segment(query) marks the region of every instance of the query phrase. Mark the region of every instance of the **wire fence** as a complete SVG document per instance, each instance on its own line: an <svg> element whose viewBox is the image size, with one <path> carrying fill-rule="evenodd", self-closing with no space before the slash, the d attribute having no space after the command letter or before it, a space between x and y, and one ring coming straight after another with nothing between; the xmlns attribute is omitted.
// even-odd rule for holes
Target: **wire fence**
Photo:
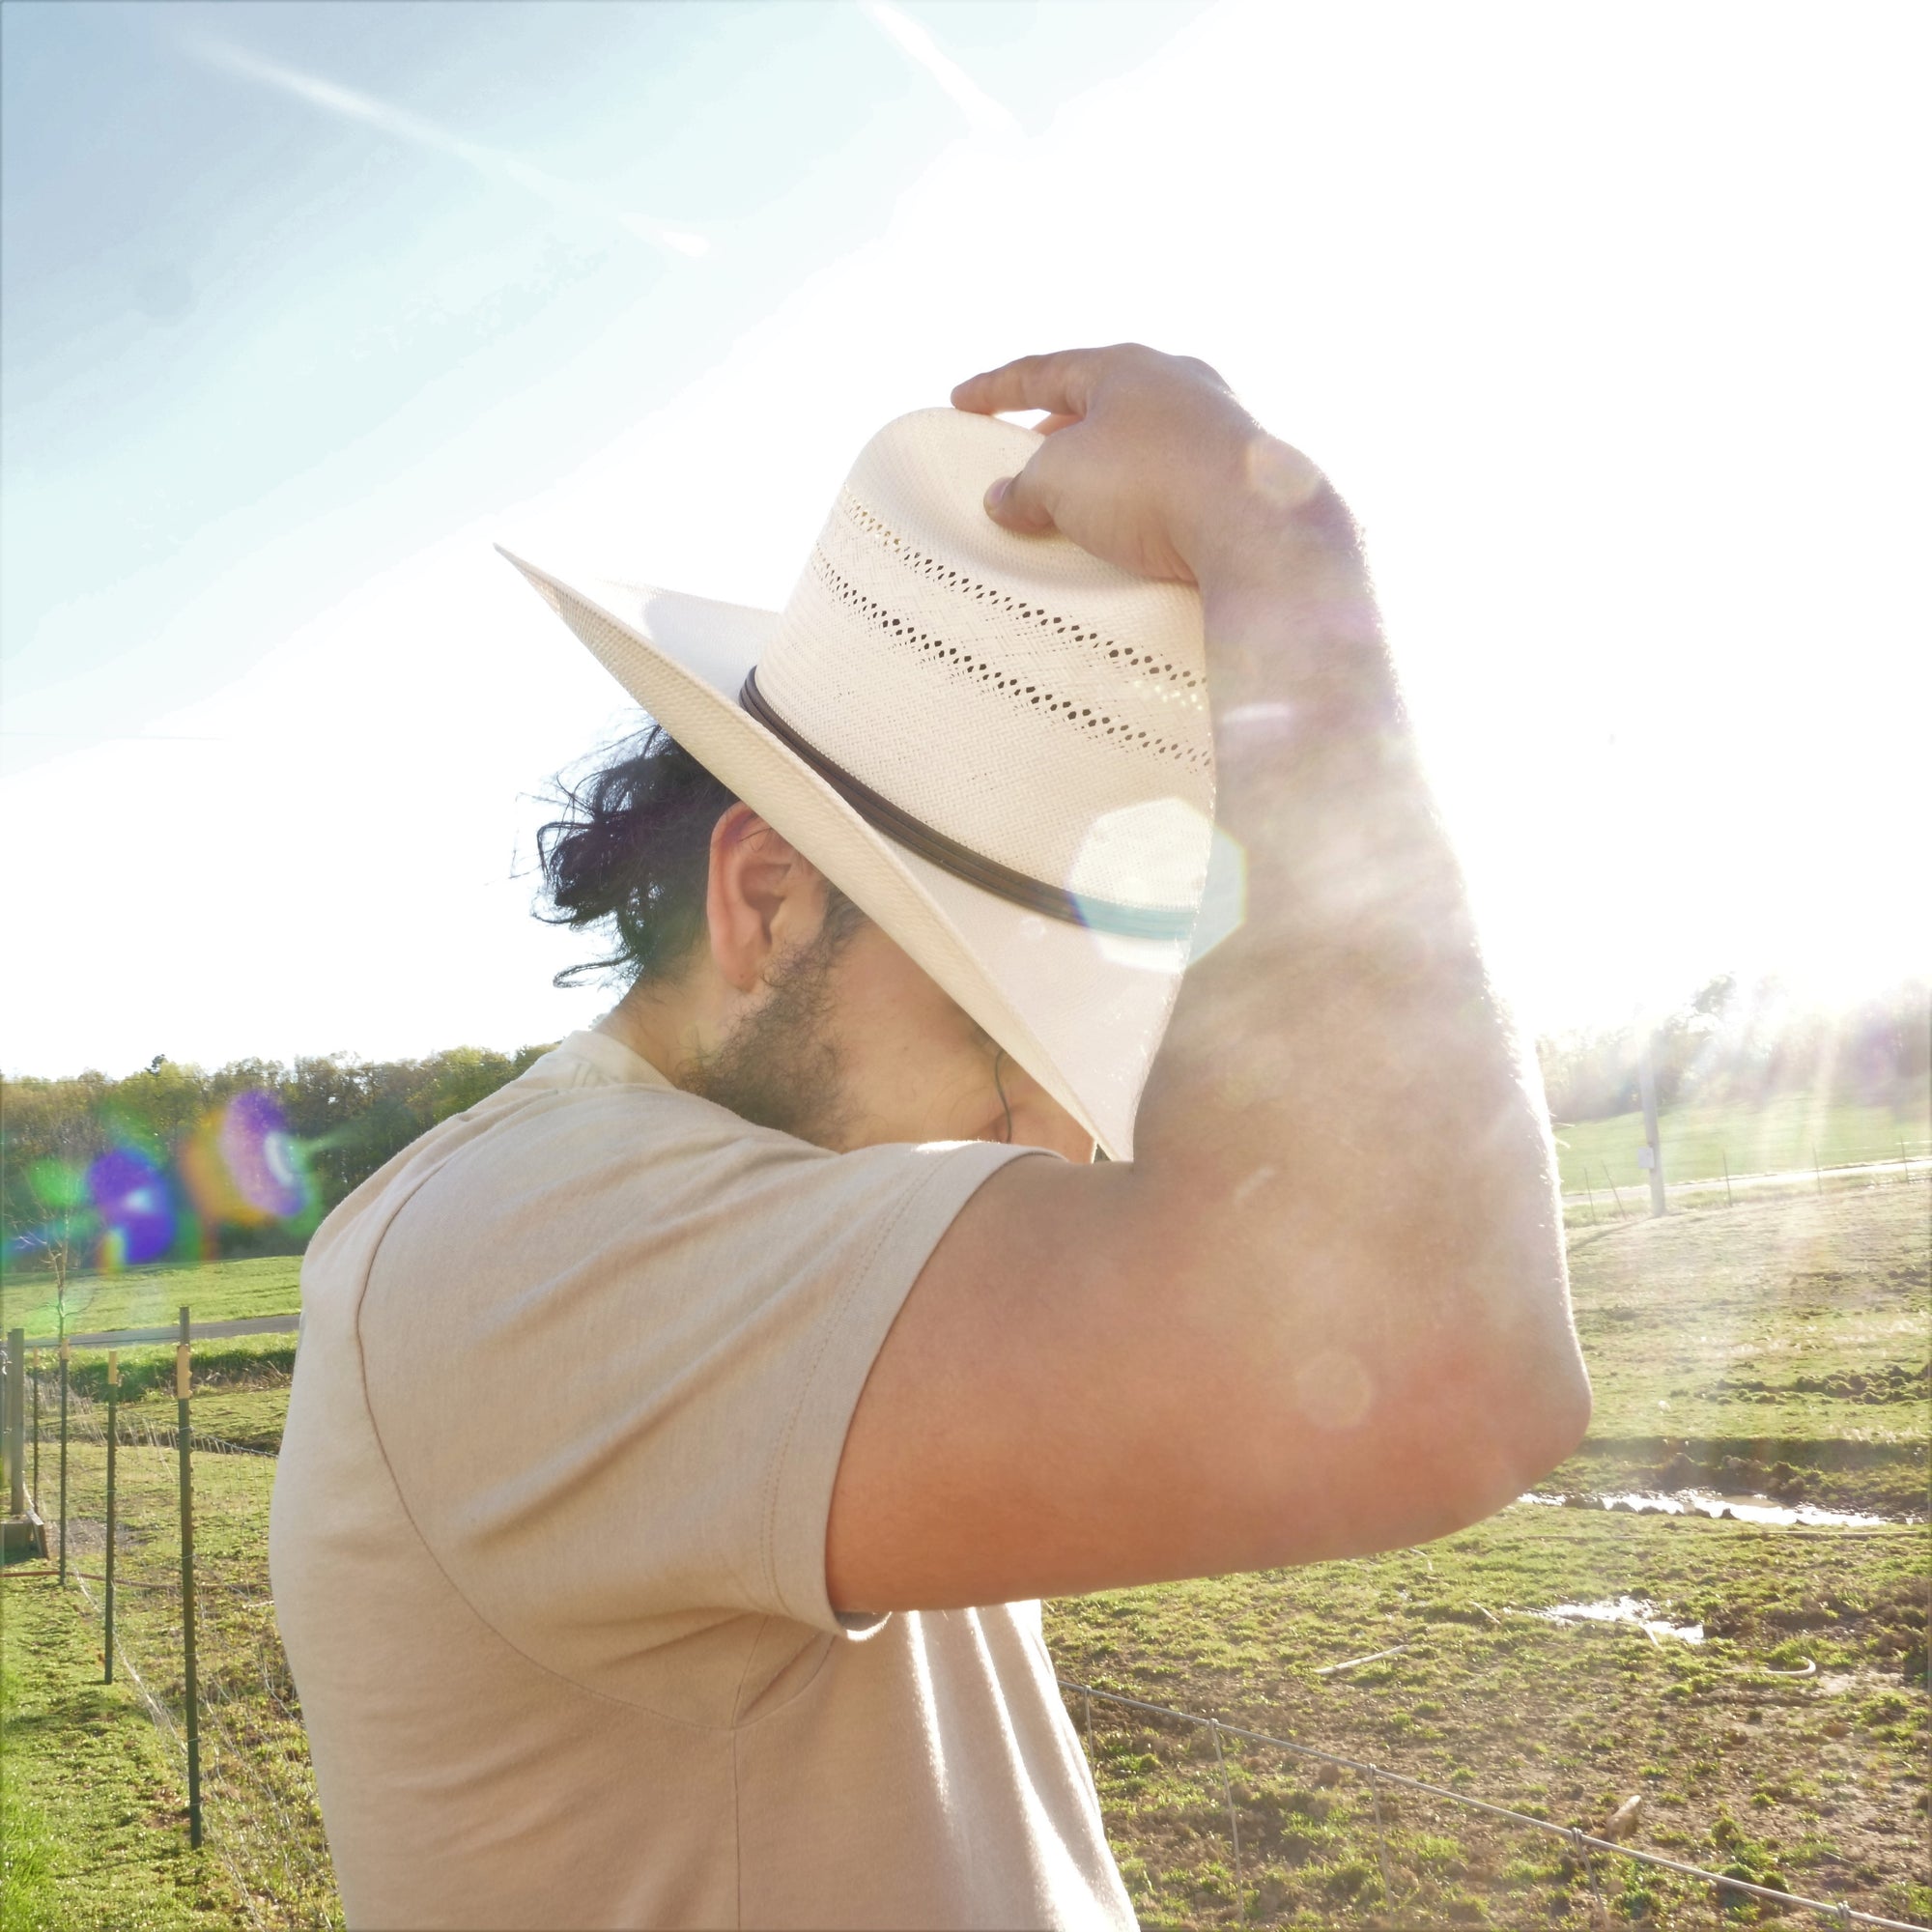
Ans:
<svg viewBox="0 0 1932 1932"><path fill-rule="evenodd" d="M95 1401L69 1385L65 1448L59 1439L58 1370L36 1376L32 1457L40 1468L36 1506L46 1526L49 1567L75 1586L99 1634L103 1679L128 1682L177 1753L189 1785L191 1820L231 1875L252 1925L280 1928L340 1925L341 1918L298 1703L277 1629L267 1563L269 1513L275 1467L274 1453L191 1429L185 1459L178 1421L162 1421L145 1404ZM184 1571L184 1530L190 1525L188 1571ZM186 1475L192 1515L182 1507Z"/></svg>
<svg viewBox="0 0 1932 1932"><path fill-rule="evenodd" d="M1290 1903L1279 1869L1331 1840L1353 1841L1362 1854L1329 1861L1325 1889L1337 1904L1359 1905L1376 1892L1386 1923L1403 1926L1450 1924L1468 1919L1470 1903L1452 1874L1465 1870L1459 1847L1431 1829L1439 1814L1462 1809L1561 1842L1558 1863L1542 1878L1582 1883L1592 1926L1606 1927L1621 1920L1651 1918L1664 1902L1650 1888L1650 1873L1684 1882L1678 1903L1714 1906L1719 1918L1749 1901L1813 1914L1833 1924L1922 1932L1924 1927L1767 1885L1744 1867L1716 1872L1343 1754L1062 1677L1057 1679L1098 1781L1122 1760L1155 1795L1153 1825L1198 1842L1203 1827L1224 1832L1231 1861L1223 1870L1194 1860L1189 1873L1196 1896L1183 1904L1183 1923L1231 1913L1238 1925L1272 1923ZM1122 1861L1138 1910L1167 1923L1176 1902L1141 1858ZM1307 1789L1296 1789L1257 1776L1268 1756L1317 1768ZM1642 1877L1605 1890L1605 1873L1620 1860ZM1356 1780L1353 1800L1336 1789L1350 1776ZM1149 1777L1157 1762L1166 1778Z"/></svg>
<svg viewBox="0 0 1932 1932"><path fill-rule="evenodd" d="M1809 1151L1789 1165L1752 1167L1719 1144L1671 1139L1663 1145L1662 1163L1666 1198L1683 1205L1734 1207L1739 1201L1798 1192L1829 1194L1926 1183L1932 1177L1932 1141L1902 1139L1885 1146ZM1567 1217L1594 1224L1638 1218L1649 1214L1649 1177L1636 1156L1617 1160L1570 1151L1561 1157L1563 1199Z"/></svg>
<svg viewBox="0 0 1932 1932"><path fill-rule="evenodd" d="M1681 1095L1661 1109L1656 1120L1666 1173L1678 1180L1720 1180L1726 1167L1734 1178L1833 1171L1922 1161L1932 1154L1932 1096L1922 1080L1880 1104L1834 1100L1818 1092L1792 1094L1751 1101L1704 1100ZM1585 1161L1601 1173L1606 1165L1619 1186L1642 1186L1646 1122L1633 1096L1633 1111L1602 1118L1552 1112L1552 1128L1565 1186L1576 1186Z"/></svg>

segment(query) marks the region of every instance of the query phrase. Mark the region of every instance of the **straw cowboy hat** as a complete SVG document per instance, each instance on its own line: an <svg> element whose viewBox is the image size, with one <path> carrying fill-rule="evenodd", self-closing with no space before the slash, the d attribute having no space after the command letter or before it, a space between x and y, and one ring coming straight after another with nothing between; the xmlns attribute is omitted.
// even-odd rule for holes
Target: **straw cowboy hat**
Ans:
<svg viewBox="0 0 1932 1932"><path fill-rule="evenodd" d="M941 409L893 421L863 449L784 611L752 610L639 583L560 575L503 552L630 694L687 751L812 861L1117 1158L1130 1158L1136 1106L1186 962L1210 852L1214 776L1200 599L1191 588L1135 578L1056 534L1017 536L990 521L981 502L988 484L1024 467L1042 438L1010 422Z"/></svg>

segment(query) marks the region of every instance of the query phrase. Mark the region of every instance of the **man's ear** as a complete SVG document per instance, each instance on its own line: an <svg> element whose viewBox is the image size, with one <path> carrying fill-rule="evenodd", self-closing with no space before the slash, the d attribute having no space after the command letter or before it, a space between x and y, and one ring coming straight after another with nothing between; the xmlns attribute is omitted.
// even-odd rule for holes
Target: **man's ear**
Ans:
<svg viewBox="0 0 1932 1932"><path fill-rule="evenodd" d="M824 875L751 808L736 802L717 820L710 844L706 911L711 954L723 978L738 991L748 993L757 985L781 944L798 944L810 938L824 918Z"/></svg>

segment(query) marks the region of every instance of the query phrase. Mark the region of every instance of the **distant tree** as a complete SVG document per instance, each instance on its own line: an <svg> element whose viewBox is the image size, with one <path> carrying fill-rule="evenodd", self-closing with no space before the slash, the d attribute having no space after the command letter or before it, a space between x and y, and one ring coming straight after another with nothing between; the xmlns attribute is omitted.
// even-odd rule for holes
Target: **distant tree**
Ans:
<svg viewBox="0 0 1932 1932"><path fill-rule="evenodd" d="M1811 1093L1823 1099L1892 1106L1924 1105L1932 1070L1932 986L1912 980L1841 1009L1801 1006L1776 978L1746 985L1729 974L1709 980L1654 1026L1653 1048L1660 1098L1666 1105L1699 1101L1762 1102L1783 1093ZM1632 1027L1578 1031L1539 1040L1538 1052L1551 1117L1559 1122L1600 1119L1634 1111L1637 1107L1636 1040Z"/></svg>
<svg viewBox="0 0 1932 1932"><path fill-rule="evenodd" d="M95 1226L86 1185L86 1171L106 1144L90 1106L110 1084L96 1073L69 1081L8 1080L0 1090L0 1275L15 1287L39 1275L44 1280L60 1335L65 1333L69 1275L87 1264Z"/></svg>

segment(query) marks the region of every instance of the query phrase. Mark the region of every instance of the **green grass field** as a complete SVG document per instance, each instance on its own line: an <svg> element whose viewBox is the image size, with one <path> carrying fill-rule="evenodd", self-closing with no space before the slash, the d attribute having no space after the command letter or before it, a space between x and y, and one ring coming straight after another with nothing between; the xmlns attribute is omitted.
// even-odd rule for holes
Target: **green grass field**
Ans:
<svg viewBox="0 0 1932 1932"><path fill-rule="evenodd" d="M71 1590L63 1596L50 1577L14 1576L0 1584L5 1641L0 1656L0 1932L68 1932L109 1926L134 1932L214 1932L245 1922L241 1897L214 1849L189 1850L185 1824L186 1798L180 1768L129 1686L101 1684L99 1634L77 1615Z"/></svg>
<svg viewBox="0 0 1932 1932"><path fill-rule="evenodd" d="M1661 1112L1660 1134L1666 1180L1718 1179L1727 1167L1733 1176L1811 1170L1815 1158L1823 1167L1932 1155L1932 1121L1922 1100L1902 1108L1821 1105L1806 1094L1790 1094L1753 1105L1690 1106ZM1606 1120L1556 1124L1554 1131L1564 1190L1580 1190L1586 1181L1603 1196L1607 1173L1618 1188L1639 1190L1648 1184L1636 1159L1644 1142L1642 1115L1634 1113Z"/></svg>
<svg viewBox="0 0 1932 1932"><path fill-rule="evenodd" d="M1634 1843L1712 1869L1932 1925L1932 1864L1927 1856L1927 1465L1932 1187L1890 1179L1881 1185L1698 1200L1669 1215L1571 1230L1574 1300L1598 1401L1588 1443L1542 1488L1554 1492L1697 1486L1757 1490L1901 1519L1871 1530L1791 1528L1523 1504L1424 1548L1291 1571L1103 1594L1046 1606L1048 1644L1065 1677L1272 1733L1591 1830L1640 1795ZM1676 1931L1714 1922L1709 1884L1655 1876L1441 1802L1335 1779L1268 1747L1227 1745L1242 1847L1238 1889L1220 1774L1207 1733L1094 1703L1091 1741L1107 1827L1145 1923L1375 1927L1470 1925L1560 1928L1606 1922ZM228 1884L272 1924L328 1924L335 1913L292 1688L274 1637L264 1553L270 1457L207 1454L195 1462L211 1586L203 1645L212 1708L210 1833L221 1833ZM109 1808L178 1843L175 1816L140 1797L170 1762L149 1750L91 1759L95 1809L34 1798L40 1926L131 1922L111 1886L152 1887L156 1925L193 1924L209 1871L162 1856L95 1875L80 1843ZM197 1349L196 1431L265 1450L275 1446L286 1406L289 1337ZM164 1581L176 1558L167 1450L137 1450L125 1466L147 1500L128 1519L130 1577ZM1526 1613L1628 1594L1708 1634L1696 1647L1624 1627L1562 1627ZM126 1352L131 1425L172 1426L166 1348ZM169 1696L166 1587L125 1614L163 1697ZM79 1567L99 1550L98 1448L73 1461ZM234 1296L294 1294L293 1264L256 1263L202 1271ZM86 1642L46 1665L43 1698L78 1694ZM183 1271L111 1286L175 1300ZM1400 1646L1395 1657L1324 1676L1325 1666ZM99 1358L81 1356L75 1385L98 1395ZM60 1611L85 1633L87 1608L71 1594ZM1753 1923L1757 1909L1731 1903L1721 1922Z"/></svg>
<svg viewBox="0 0 1932 1932"><path fill-rule="evenodd" d="M1900 1514L1926 1510L1928 1410L1932 1388L1925 1376L1932 1314L1926 1284L1926 1183L1774 1199L1706 1197L1660 1221L1636 1219L1570 1237L1579 1334L1591 1365L1595 1404L1588 1449L1552 1486L1588 1472L1595 1488L1700 1486L1726 1491L1775 1490L1790 1498Z"/></svg>
<svg viewBox="0 0 1932 1932"><path fill-rule="evenodd" d="M295 1313L299 1309L300 1256L261 1258L132 1269L121 1273L70 1276L67 1288L67 1327L71 1333L166 1324L175 1321L182 1304L189 1305L196 1322ZM0 1287L0 1328L23 1327L31 1337L56 1333L56 1311L45 1273L16 1266Z"/></svg>
<svg viewBox="0 0 1932 1932"><path fill-rule="evenodd" d="M272 1454L201 1453L194 1456L196 1612L205 1848L224 1878L230 1911L214 1922L311 1926L340 1922L295 1690L281 1651L267 1569L267 1530L275 1465ZM117 1485L117 1675L133 1668L169 1715L175 1735L185 1729L177 1453L168 1439L150 1447L146 1433L173 1429L175 1405L156 1390L125 1406ZM77 1579L59 1607L99 1675L104 1589L104 1446L85 1437L70 1442L70 1564ZM286 1375L280 1388L217 1390L195 1400L197 1436L240 1419L269 1444L277 1440L286 1398ZM67 1846L68 1880L58 1889L67 1915L46 1918L49 1928L120 1924L119 1911L85 1879L81 1847ZM141 1727L179 1785L183 1777L181 1747L147 1721ZM43 1442L42 1508L50 1519L57 1509L55 1466ZM150 1818L160 1844L184 1843L178 1810ZM98 1430L105 1409L81 1398L74 1403L76 1431ZM17 1593L44 1587L44 1578L10 1577L1 1583L10 1618ZM92 1773L111 1804L100 1767Z"/></svg>

